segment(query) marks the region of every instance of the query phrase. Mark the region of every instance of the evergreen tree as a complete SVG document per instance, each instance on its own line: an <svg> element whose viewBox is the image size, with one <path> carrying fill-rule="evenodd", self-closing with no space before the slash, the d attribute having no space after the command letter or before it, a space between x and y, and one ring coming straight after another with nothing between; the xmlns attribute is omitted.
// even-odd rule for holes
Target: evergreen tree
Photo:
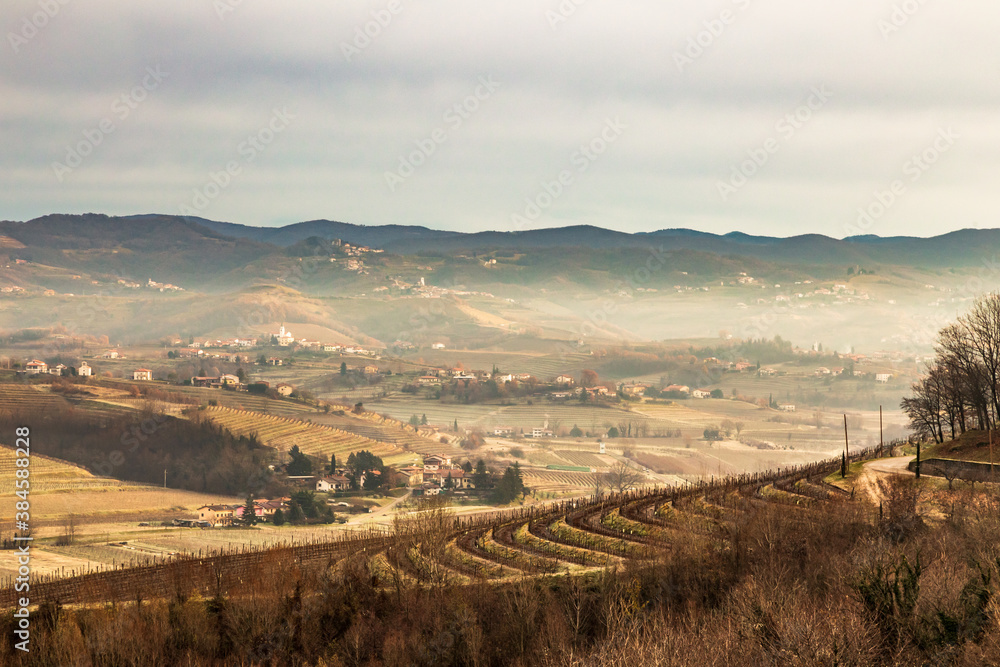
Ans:
<svg viewBox="0 0 1000 667"><path fill-rule="evenodd" d="M289 506L289 512L288 521L293 524L298 524L304 522L304 517L302 509L297 503L293 502Z"/></svg>
<svg viewBox="0 0 1000 667"><path fill-rule="evenodd" d="M253 501L253 495L248 495L245 503L241 520L242 525L246 527L251 527L257 524L256 508Z"/></svg>
<svg viewBox="0 0 1000 667"><path fill-rule="evenodd" d="M337 467L336 454L332 452L329 466L329 470L330 474L335 473Z"/></svg>
<svg viewBox="0 0 1000 667"><path fill-rule="evenodd" d="M340 366L340 375L342 376L346 376L347 374L347 366L346 362L342 362Z"/></svg>
<svg viewBox="0 0 1000 667"><path fill-rule="evenodd" d="M274 512L272 519L272 523L276 526L280 526L284 524L285 520L284 515L280 508Z"/></svg>
<svg viewBox="0 0 1000 667"><path fill-rule="evenodd" d="M293 445L289 453L291 460L287 466L286 470L288 475L293 476L299 476L310 475L313 471L312 463L306 455L302 453L297 445Z"/></svg>
<svg viewBox="0 0 1000 667"><path fill-rule="evenodd" d="M458 428L458 423L456 418L454 421L454 424L453 429L456 433L459 429Z"/></svg>
<svg viewBox="0 0 1000 667"><path fill-rule="evenodd" d="M491 484L491 476L483 460L479 459L475 467L475 471L473 474L473 483L476 489L481 491L490 488Z"/></svg>
<svg viewBox="0 0 1000 667"><path fill-rule="evenodd" d="M427 417L426 414L423 414L420 420L420 424L423 425L427 425L428 423Z"/></svg>

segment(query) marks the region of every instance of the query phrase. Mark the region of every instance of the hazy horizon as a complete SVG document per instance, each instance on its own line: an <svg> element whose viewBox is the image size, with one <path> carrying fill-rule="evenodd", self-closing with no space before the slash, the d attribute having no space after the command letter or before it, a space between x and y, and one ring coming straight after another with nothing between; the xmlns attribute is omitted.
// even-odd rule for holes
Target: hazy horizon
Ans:
<svg viewBox="0 0 1000 667"><path fill-rule="evenodd" d="M993 226L998 197L991 185L1000 175L1000 136L993 127L1000 85L984 63L996 60L1000 7L974 2L974 24L944 5L847 2L832 8L735 0L670 8L639 0L609 6L568 0L472 7L446 0L410 5L402 0L349 3L335 7L313 2L281 7L230 0L148 7L109 0L83 4L16 0L4 14L0 70L4 115L0 217L25 220L54 211L124 214L160 210L265 227L324 217L362 224L413 224L454 231L505 231L586 223L628 232L675 228L782 236L815 233L837 238L861 233L929 236L959 228Z"/></svg>

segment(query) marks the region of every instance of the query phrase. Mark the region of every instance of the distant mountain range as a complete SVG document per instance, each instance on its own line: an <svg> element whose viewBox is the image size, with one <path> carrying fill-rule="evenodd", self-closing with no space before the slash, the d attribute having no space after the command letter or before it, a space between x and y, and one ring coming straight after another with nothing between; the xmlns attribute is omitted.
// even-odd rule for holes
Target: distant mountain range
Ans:
<svg viewBox="0 0 1000 667"><path fill-rule="evenodd" d="M771 262L821 264L890 264L915 265L931 268L966 267L989 263L1000 250L1000 229L965 229L930 238L857 236L840 240L814 233L784 238L750 235L738 232L720 235L687 229L666 229L653 232L631 234L590 226L574 226L515 232L494 231L467 233L436 230L420 226L392 225L367 226L328 220L314 220L273 228L164 215L143 215L116 217L90 214L86 215L51 215L24 222L0 222L0 233L29 246L63 250L105 248L121 244L153 251L171 248L178 250L191 243L218 247L221 261L243 261L266 252L264 245L288 247L312 237L335 239L382 249L397 254L464 251L485 252L501 249L531 250L564 247L601 248L661 248L668 250L692 250L726 256L748 256Z"/></svg>

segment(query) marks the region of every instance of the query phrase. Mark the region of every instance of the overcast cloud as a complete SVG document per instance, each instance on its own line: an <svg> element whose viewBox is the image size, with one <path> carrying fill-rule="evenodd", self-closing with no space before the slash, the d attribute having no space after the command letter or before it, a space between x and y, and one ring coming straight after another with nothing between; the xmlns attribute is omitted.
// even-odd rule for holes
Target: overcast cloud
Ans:
<svg viewBox="0 0 1000 667"><path fill-rule="evenodd" d="M363 224L417 224L453 230L511 230L585 223L634 232L676 227L777 235L817 233L838 237L857 233L930 235L964 227L997 227L1000 207L1000 41L1000 4L981 0L947 4L941 0L733 0L666 2L635 0L547 0L476 3L447 0L352 2L201 0L142 3L102 0L9 0L2 11L0 57L0 218L25 219L48 213L194 213L211 219L273 226L319 217Z"/></svg>

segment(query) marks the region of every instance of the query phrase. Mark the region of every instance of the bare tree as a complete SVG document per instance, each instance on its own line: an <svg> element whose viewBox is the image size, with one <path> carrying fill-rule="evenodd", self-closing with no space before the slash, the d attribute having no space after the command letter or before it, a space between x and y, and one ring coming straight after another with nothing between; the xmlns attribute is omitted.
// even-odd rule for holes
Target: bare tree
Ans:
<svg viewBox="0 0 1000 667"><path fill-rule="evenodd" d="M605 483L609 489L622 493L637 488L645 478L641 472L624 462L618 461L605 475Z"/></svg>

